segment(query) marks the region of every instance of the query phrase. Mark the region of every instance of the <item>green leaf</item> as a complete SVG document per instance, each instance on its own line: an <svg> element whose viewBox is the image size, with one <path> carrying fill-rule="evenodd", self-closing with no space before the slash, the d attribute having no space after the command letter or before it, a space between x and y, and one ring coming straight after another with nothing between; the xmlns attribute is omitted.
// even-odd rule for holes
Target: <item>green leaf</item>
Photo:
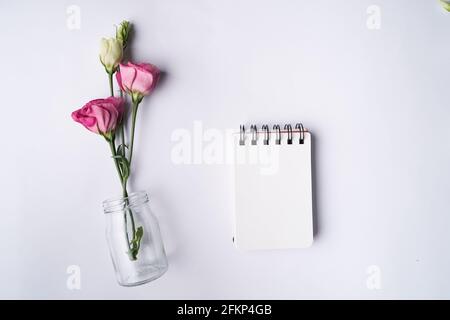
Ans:
<svg viewBox="0 0 450 320"><path fill-rule="evenodd" d="M141 226L137 228L136 233L136 238L140 240L142 238L143 234L143 227Z"/></svg>
<svg viewBox="0 0 450 320"><path fill-rule="evenodd" d="M111 157L116 160L119 166L120 170L122 174L123 179L127 179L129 177L130 171L130 167L129 162L127 158L121 154L119 154Z"/></svg>
<svg viewBox="0 0 450 320"><path fill-rule="evenodd" d="M141 226L137 228L132 240L131 240L130 244L131 248L129 252L128 253L131 260L136 260L140 248L140 244L143 237L144 231L142 226Z"/></svg>
<svg viewBox="0 0 450 320"><path fill-rule="evenodd" d="M130 260L135 261L133 260L137 260L137 256L138 252L134 249L132 249L126 253L128 254Z"/></svg>
<svg viewBox="0 0 450 320"><path fill-rule="evenodd" d="M140 248L140 244L143 236L143 227L141 226L139 227L138 228L136 232L136 249L135 247L136 251L136 255Z"/></svg>
<svg viewBox="0 0 450 320"><path fill-rule="evenodd" d="M127 159L125 157L121 156L122 157L118 159L118 161L120 168L121 169L123 178L125 179L129 177L130 169L129 163Z"/></svg>
<svg viewBox="0 0 450 320"><path fill-rule="evenodd" d="M117 148L117 154L125 156L125 149L128 149L128 146L124 144L120 144Z"/></svg>

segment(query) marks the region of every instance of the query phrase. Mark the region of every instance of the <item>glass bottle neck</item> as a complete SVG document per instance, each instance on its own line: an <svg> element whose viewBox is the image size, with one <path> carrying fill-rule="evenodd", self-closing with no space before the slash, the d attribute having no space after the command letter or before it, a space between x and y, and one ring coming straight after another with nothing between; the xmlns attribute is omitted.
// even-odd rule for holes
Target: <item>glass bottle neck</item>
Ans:
<svg viewBox="0 0 450 320"><path fill-rule="evenodd" d="M144 191L129 193L127 197L120 197L108 199L103 202L103 208L105 214L117 212L121 212L125 209L142 205L148 202L148 194Z"/></svg>

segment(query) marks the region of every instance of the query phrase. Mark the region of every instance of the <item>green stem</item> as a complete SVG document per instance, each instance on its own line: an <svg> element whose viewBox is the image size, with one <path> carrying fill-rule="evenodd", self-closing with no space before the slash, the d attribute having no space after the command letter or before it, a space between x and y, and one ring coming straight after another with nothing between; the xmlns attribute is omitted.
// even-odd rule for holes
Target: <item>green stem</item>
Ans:
<svg viewBox="0 0 450 320"><path fill-rule="evenodd" d="M132 210L128 207L129 202L128 199L128 195L126 187L126 181L123 185L123 196L125 200L126 206L126 208L124 214L125 229L128 247L130 253L133 253L130 257L131 260L136 260L138 251L137 249L136 253L133 249L135 248L131 244L130 239L128 233L128 223L127 214L129 214L130 218L131 225L132 231L132 239L134 240L136 237L136 230L134 218Z"/></svg>
<svg viewBox="0 0 450 320"><path fill-rule="evenodd" d="M117 158L115 158L116 156L116 152L114 140L114 135L109 141L109 143L111 151L115 165L119 178L121 182L121 185L123 182L122 174L121 172Z"/></svg>
<svg viewBox="0 0 450 320"><path fill-rule="evenodd" d="M125 157L126 157L125 142L124 125L124 119L122 119L122 122L120 126L120 142L122 146L122 156Z"/></svg>
<svg viewBox="0 0 450 320"><path fill-rule="evenodd" d="M128 162L130 170L131 172L131 163L133 154L134 142L135 131L136 121L137 112L139 104L138 102L133 101L132 112L132 116L131 114L132 119L131 134L131 139L129 151L129 158ZM134 219L134 217L131 210L129 210L130 215L130 219L133 235L133 240L136 239L136 227ZM136 255L137 255L139 248L139 243L136 249L135 247L134 255L131 257L133 260L137 259ZM125 179L124 183L124 187L126 191L127 180L129 179Z"/></svg>
<svg viewBox="0 0 450 320"><path fill-rule="evenodd" d="M128 195L126 187L126 180L124 181L122 177L122 174L116 156L117 155L114 140L114 135L109 141L109 143L111 150L118 175L122 185L123 191L123 197L126 198L128 197ZM132 225L133 239L136 237L136 233L134 219L133 215L130 209L127 209L124 214L125 230L128 248L131 253L133 248L131 246L127 228L128 223L127 222L127 212L129 212ZM128 199L125 199L126 203L128 206ZM132 257L133 260L136 260L136 257Z"/></svg>
<svg viewBox="0 0 450 320"><path fill-rule="evenodd" d="M133 214L130 208L129 210L130 218L132 229L133 235L133 239L137 238L136 237L136 228Z"/></svg>
<svg viewBox="0 0 450 320"><path fill-rule="evenodd" d="M122 184L123 190L123 196L125 200L126 208L128 209L125 209L124 216L125 232L126 236L127 244L129 252L132 252L132 247L130 243L130 239L128 233L128 223L127 214L129 213L131 218L133 215L131 211L128 207L128 195L126 187L126 184ZM135 236L135 231L133 229L133 240ZM133 219L132 219L133 221L135 220Z"/></svg>
<svg viewBox="0 0 450 320"><path fill-rule="evenodd" d="M129 165L131 166L132 157L133 155L134 139L135 131L136 119L139 103L140 102L133 102L132 113L132 118L131 137L130 149L129 160Z"/></svg>
<svg viewBox="0 0 450 320"><path fill-rule="evenodd" d="M126 157L125 142L125 135L124 131L126 130L124 128L125 124L125 120L123 115L120 128L120 135L121 143L123 148L122 149L122 154L125 158ZM120 90L120 97L123 98L123 92L124 91Z"/></svg>
<svg viewBox="0 0 450 320"><path fill-rule="evenodd" d="M126 234L127 244L130 254L130 260L137 260L137 256L140 246L140 241L136 246L134 242L137 237L136 228L134 218L132 211L128 206L128 198L127 185L128 177L124 177L124 176L120 168L116 150L115 141L115 135L113 134L109 140L110 147L113 157L115 165L122 187L122 191L124 199L125 199L126 207L124 214L125 234ZM138 104L133 103L133 113L132 136L130 156L130 161L131 161L134 138L135 123ZM126 157L125 145L124 126L124 119L122 119L122 123L120 125L120 136L122 147L122 156ZM132 237L133 245L130 241L128 231L128 223L127 214L129 213L132 230L133 239ZM108 74L109 78L110 94L114 97L113 78L113 73ZM123 95L121 91L121 98Z"/></svg>
<svg viewBox="0 0 450 320"><path fill-rule="evenodd" d="M109 78L110 94L113 98L114 95L113 82L113 73L108 73Z"/></svg>

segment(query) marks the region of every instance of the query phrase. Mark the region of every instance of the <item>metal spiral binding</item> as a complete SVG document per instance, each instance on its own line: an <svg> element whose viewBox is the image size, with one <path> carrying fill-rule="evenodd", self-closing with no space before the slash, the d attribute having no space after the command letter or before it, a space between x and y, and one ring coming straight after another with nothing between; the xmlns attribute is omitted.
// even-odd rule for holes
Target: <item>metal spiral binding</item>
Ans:
<svg viewBox="0 0 450 320"><path fill-rule="evenodd" d="M245 127L244 125L240 125L240 134L239 145L245 145Z"/></svg>
<svg viewBox="0 0 450 320"><path fill-rule="evenodd" d="M281 145L281 130L279 125L274 125L273 128L273 130L276 130L276 136L275 143L279 145L280 143Z"/></svg>
<svg viewBox="0 0 450 320"><path fill-rule="evenodd" d="M295 127L295 128L299 130L300 135L299 142L300 144L304 144L305 131L303 125L301 123L297 123Z"/></svg>
<svg viewBox="0 0 450 320"><path fill-rule="evenodd" d="M262 128L263 131L264 129L264 139L263 141L264 145L268 145L269 144L270 134L268 125L263 125Z"/></svg>
<svg viewBox="0 0 450 320"><path fill-rule="evenodd" d="M274 125L271 132L268 125L266 124L261 126L261 128L264 133L263 140L263 145L269 145L270 138L272 131L275 135L275 145L281 145L282 134L280 125ZM305 132L307 132L301 122L295 125L295 130L299 132L299 144L304 144L305 138ZM258 139L258 129L256 125L250 125L251 141L251 145L257 145ZM283 131L287 133L287 144L293 144L293 130L291 124L285 124ZM240 125L239 145L245 145L245 135L246 133L244 125Z"/></svg>
<svg viewBox="0 0 450 320"><path fill-rule="evenodd" d="M290 124L286 124L284 127L284 130L287 130L288 134L287 142L288 144L292 144L292 126Z"/></svg>
<svg viewBox="0 0 450 320"><path fill-rule="evenodd" d="M252 137L251 143L252 145L256 145L257 143L258 134L257 127L256 125L251 125L251 129Z"/></svg>

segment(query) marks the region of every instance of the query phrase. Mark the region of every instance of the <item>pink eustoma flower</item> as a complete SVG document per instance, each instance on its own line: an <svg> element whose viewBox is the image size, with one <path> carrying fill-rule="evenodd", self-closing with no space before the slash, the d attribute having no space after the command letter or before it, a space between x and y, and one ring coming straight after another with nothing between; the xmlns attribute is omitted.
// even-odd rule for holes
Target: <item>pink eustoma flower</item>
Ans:
<svg viewBox="0 0 450 320"><path fill-rule="evenodd" d="M119 69L116 74L116 78L119 85L121 89L131 95L134 102L139 102L145 96L151 93L155 87L159 79L160 74L160 70L155 66L151 64L145 63L139 64L135 64L131 62L127 62L129 63L119 65Z"/></svg>
<svg viewBox="0 0 450 320"><path fill-rule="evenodd" d="M124 111L122 98L111 97L104 99L96 99L89 102L80 109L73 112L72 115L73 120L82 124L86 128L92 132L106 136L115 130L116 126L120 123Z"/></svg>

